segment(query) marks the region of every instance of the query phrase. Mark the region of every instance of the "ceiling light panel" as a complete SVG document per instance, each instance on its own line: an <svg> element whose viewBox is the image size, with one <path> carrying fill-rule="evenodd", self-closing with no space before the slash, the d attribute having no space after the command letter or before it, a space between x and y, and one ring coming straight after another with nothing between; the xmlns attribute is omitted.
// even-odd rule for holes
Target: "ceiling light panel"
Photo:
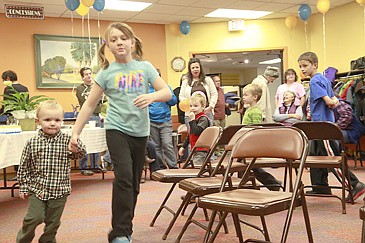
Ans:
<svg viewBox="0 0 365 243"><path fill-rule="evenodd" d="M204 16L207 17L223 17L233 19L256 19L270 14L273 12L265 11L259 11L247 10L227 9L218 9Z"/></svg>
<svg viewBox="0 0 365 243"><path fill-rule="evenodd" d="M105 2L105 9L111 10L122 11L141 11L153 4L152 3L142 2L137 2L118 0L109 0Z"/></svg>

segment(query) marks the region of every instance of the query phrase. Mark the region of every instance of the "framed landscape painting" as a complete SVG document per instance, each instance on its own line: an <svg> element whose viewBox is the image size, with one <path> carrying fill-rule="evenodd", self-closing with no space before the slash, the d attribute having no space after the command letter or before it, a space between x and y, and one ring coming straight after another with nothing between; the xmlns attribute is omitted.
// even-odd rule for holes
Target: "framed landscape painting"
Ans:
<svg viewBox="0 0 365 243"><path fill-rule="evenodd" d="M60 36L35 34L34 37L35 42L36 74L37 88L72 88L83 82L82 81L79 71L82 67L89 67L93 70L93 74L97 73L99 69L97 58L97 53L99 46L98 38L94 37L90 38L86 37L76 37Z"/></svg>

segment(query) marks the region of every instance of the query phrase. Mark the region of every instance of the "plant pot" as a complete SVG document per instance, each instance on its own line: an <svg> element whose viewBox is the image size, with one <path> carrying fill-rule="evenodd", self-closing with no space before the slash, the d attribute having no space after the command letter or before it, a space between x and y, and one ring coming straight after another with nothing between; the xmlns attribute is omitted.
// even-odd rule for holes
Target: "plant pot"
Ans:
<svg viewBox="0 0 365 243"><path fill-rule="evenodd" d="M22 131L34 131L36 130L35 119L33 118L28 118L26 119L18 119L20 127L21 127Z"/></svg>

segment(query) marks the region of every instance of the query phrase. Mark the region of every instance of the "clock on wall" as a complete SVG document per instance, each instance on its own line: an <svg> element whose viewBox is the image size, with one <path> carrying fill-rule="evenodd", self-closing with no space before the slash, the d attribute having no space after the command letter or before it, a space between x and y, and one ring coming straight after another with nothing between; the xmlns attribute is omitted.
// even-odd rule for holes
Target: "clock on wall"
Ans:
<svg viewBox="0 0 365 243"><path fill-rule="evenodd" d="M172 61L171 62L171 66L174 71L179 72L183 71L185 68L185 64L186 66L185 60L181 57L174 57Z"/></svg>

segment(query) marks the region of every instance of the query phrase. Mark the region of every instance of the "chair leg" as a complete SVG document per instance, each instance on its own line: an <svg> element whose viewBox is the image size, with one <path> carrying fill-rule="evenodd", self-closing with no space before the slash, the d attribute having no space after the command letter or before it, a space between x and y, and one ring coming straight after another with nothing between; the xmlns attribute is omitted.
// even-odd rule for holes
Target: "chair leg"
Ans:
<svg viewBox="0 0 365 243"><path fill-rule="evenodd" d="M224 219L223 223L224 231L227 235L229 232L228 227L226 221ZM222 212L219 212L220 219L222 216Z"/></svg>
<svg viewBox="0 0 365 243"><path fill-rule="evenodd" d="M203 207L203 211L205 218L206 221L209 221L209 218L207 210L204 208Z"/></svg>
<svg viewBox="0 0 365 243"><path fill-rule="evenodd" d="M164 208L171 212L167 206L166 207L166 203L172 193L174 189L177 184L178 183L174 183L171 187L169 191L165 197L162 203L159 208L150 224L151 227L153 227L155 222L160 214L161 212Z"/></svg>
<svg viewBox="0 0 365 243"><path fill-rule="evenodd" d="M218 212L214 210L213 212L212 210L212 214L207 228L206 231L204 238L203 243L207 243L208 242L212 227L217 213Z"/></svg>
<svg viewBox="0 0 365 243"><path fill-rule="evenodd" d="M361 243L365 243L365 221L363 221L362 226L362 232Z"/></svg>
<svg viewBox="0 0 365 243"><path fill-rule="evenodd" d="M191 212L185 223L176 240L175 243L179 243L183 235L192 221L192 219L198 207L196 203L194 206L194 207Z"/></svg>
<svg viewBox="0 0 365 243"><path fill-rule="evenodd" d="M211 237L207 243L213 243L216 237L217 236L220 229L228 214L228 212L224 212L221 217L219 222L218 223L218 224ZM213 220L214 222L214 217ZM215 218L215 215L214 216ZM213 225L213 222L212 223Z"/></svg>
<svg viewBox="0 0 365 243"><path fill-rule="evenodd" d="M301 192L302 208L305 221L306 227L307 232L308 240L309 243L313 243L314 242L312 233L311 228L309 215L305 197L304 191L302 188ZM287 225L289 232L289 224L288 227Z"/></svg>
<svg viewBox="0 0 365 243"><path fill-rule="evenodd" d="M177 211L173 213L174 216L170 222L168 227L165 232L162 238L164 240L166 240L167 236L171 230L176 221L180 214L182 210L186 203L187 204L190 200L192 195L191 193L187 193L184 199L180 205Z"/></svg>
<svg viewBox="0 0 365 243"><path fill-rule="evenodd" d="M239 218L237 214L233 214L232 212L232 216L236 232L236 236L238 237L240 242L243 242L242 230L241 229Z"/></svg>
<svg viewBox="0 0 365 243"><path fill-rule="evenodd" d="M269 236L267 227L266 222L264 216L260 216L261 221L263 229L263 233L264 233L265 240L270 242L270 238Z"/></svg>
<svg viewBox="0 0 365 243"><path fill-rule="evenodd" d="M187 201L182 210L181 215L184 216L185 214L185 212L189 204L189 201L191 200ZM190 198L191 198L191 197L190 196Z"/></svg>

